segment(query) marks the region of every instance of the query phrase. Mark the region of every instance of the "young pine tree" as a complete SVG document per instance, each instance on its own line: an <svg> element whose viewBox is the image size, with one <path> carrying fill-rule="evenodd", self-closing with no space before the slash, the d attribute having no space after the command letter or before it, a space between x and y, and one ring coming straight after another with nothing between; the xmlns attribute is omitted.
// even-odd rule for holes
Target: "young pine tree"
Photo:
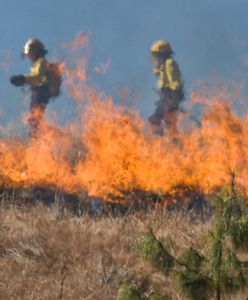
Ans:
<svg viewBox="0 0 248 300"><path fill-rule="evenodd" d="M215 198L215 211L211 231L210 230L206 253L200 254L196 249L190 248L180 257L173 256L164 242L156 238L151 228L147 232L144 236L140 244L140 252L143 259L149 261L157 270L162 272L166 276L174 275L183 292L188 299L197 300L206 300L213 296L217 300L221 300L225 294L234 293L241 289L247 284L248 276L248 262L239 260L236 252L239 250L248 251L248 228L247 199L245 191L235 181L235 173L232 173L231 182L228 186L223 187L217 194Z"/></svg>

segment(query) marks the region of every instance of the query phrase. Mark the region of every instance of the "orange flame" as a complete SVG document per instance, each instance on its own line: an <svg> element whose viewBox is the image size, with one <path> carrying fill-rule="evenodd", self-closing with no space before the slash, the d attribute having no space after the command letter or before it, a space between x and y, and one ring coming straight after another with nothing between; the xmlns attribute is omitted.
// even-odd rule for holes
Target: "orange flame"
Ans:
<svg viewBox="0 0 248 300"><path fill-rule="evenodd" d="M78 106L82 110L81 117L68 127L61 129L54 129L44 122L38 139L26 143L22 141L1 139L0 146L1 184L23 185L40 184L52 185L70 192L79 192L84 191L91 195L99 196L108 200L109 195L118 197L125 191L136 189L155 192L159 194L166 193L179 184L198 186L203 192L208 193L217 187L228 182L228 169L240 170L240 182L248 187L247 174L248 144L246 140L248 132L248 115L240 117L234 113L230 102L224 96L211 98L204 102L202 117L200 127L190 126L183 126L175 139L166 135L162 137L154 136L146 127L146 123L140 116L138 112L121 105L114 105L112 98L96 91L88 85L86 68L87 64L87 58L74 68L69 68L66 62L63 66L66 79L66 85L71 95L77 100L84 100L84 106ZM194 101L200 101L198 96L193 94ZM185 116L181 119L181 124L185 124Z"/></svg>

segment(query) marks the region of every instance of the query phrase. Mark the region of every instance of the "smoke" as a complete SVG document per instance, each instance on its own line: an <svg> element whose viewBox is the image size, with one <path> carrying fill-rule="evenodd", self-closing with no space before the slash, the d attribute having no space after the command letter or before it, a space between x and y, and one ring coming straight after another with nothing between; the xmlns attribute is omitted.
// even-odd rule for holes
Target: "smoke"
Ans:
<svg viewBox="0 0 248 300"><path fill-rule="evenodd" d="M94 72L98 73L99 74L105 74L110 66L111 62L111 60L109 59L104 63L103 63L98 66L94 67Z"/></svg>
<svg viewBox="0 0 248 300"><path fill-rule="evenodd" d="M1 52L0 61L1 61L0 65L0 69L5 72L8 73L12 65L11 52L8 50L2 50Z"/></svg>
<svg viewBox="0 0 248 300"><path fill-rule="evenodd" d="M136 189L163 194L170 193L174 187L179 185L196 186L205 193L210 193L217 187L229 181L228 169L237 170L240 174L240 182L247 187L248 167L248 149L246 141L246 137L248 130L248 117L245 112L243 116L239 116L233 111L232 103L225 88L218 89L215 95L209 96L207 86L199 84L197 91L188 102L193 104L199 102L202 106L201 126L195 126L187 114L181 114L180 119L180 131L176 137L166 134L162 137L153 135L138 110L128 107L124 104L115 104L114 100L102 91L97 89L91 84L88 74L88 62L90 55L90 47L88 35L81 32L75 39L64 44L69 58L65 58L61 66L63 70L65 86L68 93L75 101L77 116L69 125L62 127L43 122L38 140L28 141L13 139L0 139L0 161L1 167L0 178L2 186L13 186L48 185L70 192L83 192L109 200L115 197L121 197L127 192L131 192ZM120 89L120 93L125 97L129 97L131 92L127 89Z"/></svg>
<svg viewBox="0 0 248 300"><path fill-rule="evenodd" d="M188 23L188 31L190 27L192 34L190 39L188 35L183 38L184 47L181 42L179 49L182 65L186 65L185 78L187 82L191 85L194 81L207 76L211 77L214 72L227 81L232 80L246 81L245 74L247 71L244 67L243 57L247 55L248 49L248 36L246 28L248 24L245 11L248 7L246 2L241 0L234 6L232 1L218 1L220 2L209 1L205 3L197 4L196 2L190 6L184 4L185 12L183 17L189 19L184 23ZM186 51L188 58L181 52Z"/></svg>

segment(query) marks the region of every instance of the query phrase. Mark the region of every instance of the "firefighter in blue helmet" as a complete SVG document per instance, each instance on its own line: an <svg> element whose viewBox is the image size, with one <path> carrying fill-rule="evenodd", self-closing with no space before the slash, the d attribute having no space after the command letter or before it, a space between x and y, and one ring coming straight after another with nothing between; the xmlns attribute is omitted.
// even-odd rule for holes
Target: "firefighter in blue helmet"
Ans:
<svg viewBox="0 0 248 300"><path fill-rule="evenodd" d="M157 87L157 91L161 99L156 103L157 108L152 116L150 116L149 121L153 126L157 128L161 128L161 122L164 121L166 127L169 133L173 134L177 133L177 120L180 102L183 100L184 96L182 76L178 65L173 57L173 53L172 49L170 45L167 41L163 40L159 40L154 42L151 48L152 57L154 65L154 73L156 77L158 77Z"/></svg>
<svg viewBox="0 0 248 300"><path fill-rule="evenodd" d="M39 132L40 127L43 120L46 107L50 99L54 96L51 89L50 79L51 77L51 72L49 72L49 64L45 57L48 52L42 42L36 39L28 39L23 49L23 55L30 59L31 63L29 74L25 75L19 75L10 77L10 81L13 85L18 86L28 85L31 90L30 117L29 118L29 136L32 138L36 138Z"/></svg>

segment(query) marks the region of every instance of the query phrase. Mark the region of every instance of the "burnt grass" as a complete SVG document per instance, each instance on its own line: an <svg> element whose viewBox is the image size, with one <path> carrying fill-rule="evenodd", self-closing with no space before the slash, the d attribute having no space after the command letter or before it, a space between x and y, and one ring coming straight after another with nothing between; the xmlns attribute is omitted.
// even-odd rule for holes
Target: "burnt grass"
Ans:
<svg viewBox="0 0 248 300"><path fill-rule="evenodd" d="M55 186L43 185L31 185L25 187L21 185L13 187L13 183L8 186L2 186L0 189L0 200L10 205L20 206L24 205L28 206L40 203L46 206L56 205L61 210L70 211L71 214L80 215L87 212L92 215L101 216L111 215L111 217L127 215L131 211L137 211L146 210L159 205L168 211L178 211L188 213L193 212L203 219L211 217L213 209L211 202L209 200L209 195L207 196L196 187L192 186L187 186L182 184L174 187L167 193L160 195L151 191L144 191L139 189L124 191L118 190L119 197L110 194L104 199L97 196L89 196L86 192L82 191L79 193L69 193Z"/></svg>
<svg viewBox="0 0 248 300"><path fill-rule="evenodd" d="M86 193L76 194L66 193L53 187L37 186L22 188L1 188L0 196L0 299L98 299L116 299L117 290L121 282L128 280L147 295L155 290L163 294L168 294L174 299L185 299L185 297L172 280L161 275L148 263L143 261L138 254L138 244L141 238L150 226L159 238L169 237L173 242L173 251L177 253L182 252L189 247L193 247L200 252L204 251L207 246L204 237L211 225L211 215L212 207L207 203L208 198L193 187L187 188L183 186L175 188L174 192L166 195L157 195L151 192L144 192L139 190L123 192L123 197L116 199L110 195L108 203L97 197L89 197ZM246 299L248 291L246 290L232 298L225 299Z"/></svg>

